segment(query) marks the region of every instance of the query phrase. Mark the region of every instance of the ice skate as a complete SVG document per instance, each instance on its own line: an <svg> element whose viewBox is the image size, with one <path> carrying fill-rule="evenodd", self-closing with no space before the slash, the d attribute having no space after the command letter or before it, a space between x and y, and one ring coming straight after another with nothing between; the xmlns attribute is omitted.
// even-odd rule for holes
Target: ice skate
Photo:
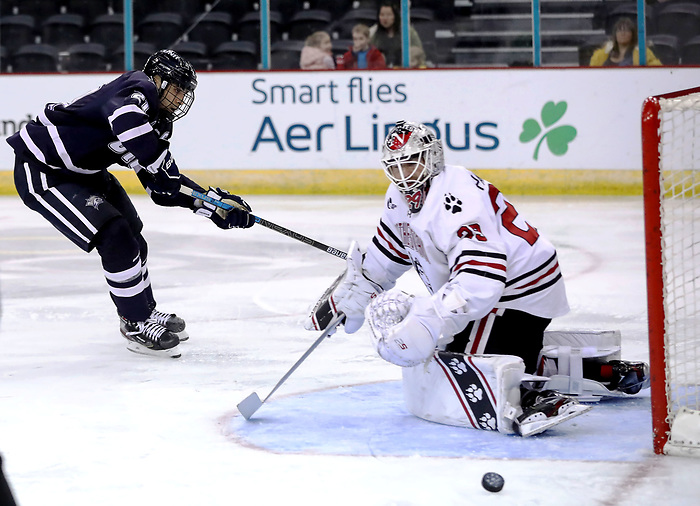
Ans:
<svg viewBox="0 0 700 506"><path fill-rule="evenodd" d="M532 390L524 394L521 402L523 413L513 423L513 428L517 434L525 437L540 433L565 421L589 411L593 407L580 404L574 399L551 390L538 391Z"/></svg>
<svg viewBox="0 0 700 506"><path fill-rule="evenodd" d="M154 308L147 321L152 321L164 327L169 331L176 334L181 342L188 341L189 336L186 330L186 324L184 320L175 314L171 313L160 312Z"/></svg>
<svg viewBox="0 0 700 506"><path fill-rule="evenodd" d="M179 342L178 336L161 325L149 319L144 322L131 322L120 316L120 330L122 334L127 340L127 349L133 352L147 355L177 358L181 356L178 346Z"/></svg>
<svg viewBox="0 0 700 506"><path fill-rule="evenodd" d="M633 362L617 360L613 360L607 364L612 367L613 378L608 386L609 390L616 390L628 394L637 394L641 389L650 387L650 380L649 365L643 362Z"/></svg>

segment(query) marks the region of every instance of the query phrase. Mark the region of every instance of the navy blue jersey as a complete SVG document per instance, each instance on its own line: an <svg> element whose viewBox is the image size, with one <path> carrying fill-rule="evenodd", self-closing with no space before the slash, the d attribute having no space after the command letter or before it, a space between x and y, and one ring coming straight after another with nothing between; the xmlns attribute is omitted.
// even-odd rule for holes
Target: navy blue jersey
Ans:
<svg viewBox="0 0 700 506"><path fill-rule="evenodd" d="M18 154L28 155L55 170L69 172L73 174L94 174L116 164L133 168L138 171L151 165L163 157L169 146L168 139L172 132L172 125L169 121L159 120L158 109L159 98L155 85L142 71L132 71L124 74L112 81L68 103L49 103L42 113L19 132L8 138L8 142Z"/></svg>

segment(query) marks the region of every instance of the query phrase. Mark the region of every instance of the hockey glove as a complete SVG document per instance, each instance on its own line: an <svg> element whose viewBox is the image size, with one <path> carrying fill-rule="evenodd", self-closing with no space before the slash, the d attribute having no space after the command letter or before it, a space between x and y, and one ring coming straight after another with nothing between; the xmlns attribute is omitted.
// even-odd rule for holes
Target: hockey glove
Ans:
<svg viewBox="0 0 700 506"><path fill-rule="evenodd" d="M349 334L356 332L364 324L364 311L371 300L384 290L380 286L364 276L362 266L363 257L358 245L354 240L350 247L347 258L347 268L344 274L339 277L323 295L312 309L303 326L308 330L324 330L333 317L339 313L343 313L346 317L344 322L345 332Z"/></svg>
<svg viewBox="0 0 700 506"><path fill-rule="evenodd" d="M208 202L198 199L195 200L195 213L210 219L220 228L224 229L239 228L251 228L255 222L253 217L250 213L252 210L248 204L239 196L231 194L223 189L210 187L207 196L232 206L232 209L227 210L216 206Z"/></svg>
<svg viewBox="0 0 700 506"><path fill-rule="evenodd" d="M156 161L146 167L146 171L151 175L151 179L147 184L147 188L153 192L162 195L172 196L178 193L180 186L180 174L177 166L169 151L165 150Z"/></svg>
<svg viewBox="0 0 700 506"><path fill-rule="evenodd" d="M455 312L465 307L466 303L455 291L443 298L441 293L434 296L417 298L395 289L380 294L367 308L366 314L372 333L372 345L380 356L389 362L404 367L415 366L431 357L441 336L451 338L459 329L458 323L454 321Z"/></svg>

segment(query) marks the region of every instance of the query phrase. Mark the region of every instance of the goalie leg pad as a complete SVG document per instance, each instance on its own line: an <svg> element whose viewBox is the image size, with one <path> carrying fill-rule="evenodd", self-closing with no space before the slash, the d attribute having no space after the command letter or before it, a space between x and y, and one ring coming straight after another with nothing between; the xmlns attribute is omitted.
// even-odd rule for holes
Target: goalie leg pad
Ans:
<svg viewBox="0 0 700 506"><path fill-rule="evenodd" d="M598 381L584 377L584 359L595 359L604 362L619 360L621 352L621 331L547 331L544 335L544 345L538 359L538 375L551 377L544 388L575 396L582 400L597 400L603 397L615 397L625 395L620 392L611 391Z"/></svg>
<svg viewBox="0 0 700 506"><path fill-rule="evenodd" d="M438 351L430 360L417 366L403 369L403 388L406 407L414 415L425 420L448 425L493 431L509 434L514 433L513 422L522 412L520 405L520 385L525 369L524 362L518 357L505 355L468 355L459 353Z"/></svg>

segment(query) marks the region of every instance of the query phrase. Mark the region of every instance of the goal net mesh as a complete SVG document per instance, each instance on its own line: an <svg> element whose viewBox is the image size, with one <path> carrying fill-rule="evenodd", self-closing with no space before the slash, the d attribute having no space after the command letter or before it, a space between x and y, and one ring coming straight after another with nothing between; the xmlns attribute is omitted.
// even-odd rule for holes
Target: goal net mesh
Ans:
<svg viewBox="0 0 700 506"><path fill-rule="evenodd" d="M662 264L664 287L666 392L668 405L668 421L672 424L675 416L682 407L700 411L700 178L700 92L676 98L660 98L660 144L659 148L660 166Z"/></svg>

